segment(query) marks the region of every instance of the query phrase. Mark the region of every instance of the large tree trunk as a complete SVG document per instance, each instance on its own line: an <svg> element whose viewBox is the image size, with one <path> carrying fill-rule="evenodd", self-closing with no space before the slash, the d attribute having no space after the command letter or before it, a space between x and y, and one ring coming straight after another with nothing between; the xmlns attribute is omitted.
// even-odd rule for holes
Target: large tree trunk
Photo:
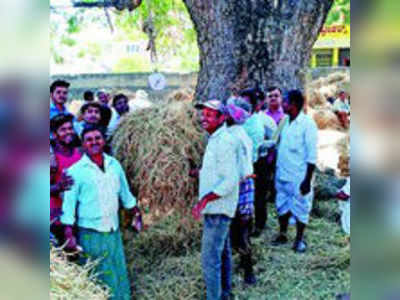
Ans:
<svg viewBox="0 0 400 300"><path fill-rule="evenodd" d="M324 22L334 0L187 0L183 0L187 7L195 26L198 36L198 43L200 51L200 69L196 91L196 101L204 101L212 98L225 99L234 91L241 88L257 85L264 87L276 85L284 89L303 88L305 79L305 72L310 58L312 47Z"/></svg>

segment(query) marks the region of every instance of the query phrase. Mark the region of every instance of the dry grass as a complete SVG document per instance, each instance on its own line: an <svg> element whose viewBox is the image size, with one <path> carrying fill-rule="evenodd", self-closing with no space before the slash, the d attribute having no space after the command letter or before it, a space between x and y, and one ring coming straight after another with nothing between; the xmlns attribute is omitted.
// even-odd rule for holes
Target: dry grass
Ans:
<svg viewBox="0 0 400 300"><path fill-rule="evenodd" d="M166 105L156 105L127 116L117 130L113 138L113 147L116 157L123 165L130 183L142 206L151 210L153 217L164 216L171 213L171 209L185 212L191 207L197 196L198 185L196 179L189 177L189 172L191 168L191 161L199 167L205 147L205 136L198 123L197 113L190 102L177 101Z"/></svg>
<svg viewBox="0 0 400 300"><path fill-rule="evenodd" d="M242 275L237 271L238 259L237 254L234 255L233 281L234 285L233 291L237 300L298 299L335 299L336 294L350 291L350 245L349 240L342 232L339 224L334 221L332 216L339 211L336 202L331 201L321 203L320 208L324 215L322 218L312 218L306 233L306 237L309 247L308 252L304 254L296 254L290 249L291 243L281 247L270 247L270 242L278 230L277 217L271 204L269 204L269 229L259 238L253 240L253 251L256 262L255 271L258 281L255 286L245 288ZM201 224L197 223L187 235L176 233L181 224L178 215L172 215L161 222L138 235L134 234L129 231L125 231L125 241L129 270L131 274L135 299L160 299L164 300L187 299L204 299L205 291L200 262ZM295 233L294 227L290 227L289 232L290 241L293 241Z"/></svg>
<svg viewBox="0 0 400 300"><path fill-rule="evenodd" d="M326 109L319 109L315 110L313 109L309 109L309 114L311 114L319 129L331 129L338 130L342 129L342 127L335 113L330 110Z"/></svg>
<svg viewBox="0 0 400 300"><path fill-rule="evenodd" d="M107 289L96 282L93 272L95 266L95 262L88 262L86 265L82 266L72 263L67 260L66 254L59 249L51 247L50 252L50 299L61 299L66 300L85 299L105 300L109 298L109 293Z"/></svg>

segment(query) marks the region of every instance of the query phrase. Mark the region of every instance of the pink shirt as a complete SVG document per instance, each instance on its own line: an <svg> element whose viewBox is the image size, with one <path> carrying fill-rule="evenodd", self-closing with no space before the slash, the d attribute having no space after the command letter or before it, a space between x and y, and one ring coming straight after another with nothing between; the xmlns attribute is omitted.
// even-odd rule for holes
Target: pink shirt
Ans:
<svg viewBox="0 0 400 300"><path fill-rule="evenodd" d="M280 109L276 110L278 111L272 112L269 110L265 113L269 116L273 119L274 119L275 122L278 126L280 122L284 115L283 109L281 107Z"/></svg>
<svg viewBox="0 0 400 300"><path fill-rule="evenodd" d="M63 171L69 168L75 163L81 159L82 155L78 148L75 148L72 156L65 156L57 153L55 154L56 160L58 164L58 168L56 174L54 175L54 179L53 183L57 183L61 179ZM50 220L52 220L59 217L61 213L62 203L62 199L60 195L56 196L50 196Z"/></svg>

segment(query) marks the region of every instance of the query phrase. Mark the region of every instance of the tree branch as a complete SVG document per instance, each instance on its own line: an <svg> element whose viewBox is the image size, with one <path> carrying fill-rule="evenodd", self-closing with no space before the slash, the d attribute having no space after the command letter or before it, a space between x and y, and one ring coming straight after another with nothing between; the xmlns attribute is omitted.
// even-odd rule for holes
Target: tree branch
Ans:
<svg viewBox="0 0 400 300"><path fill-rule="evenodd" d="M104 1L99 0L99 1L92 2L76 1L72 1L73 3L73 7L91 8L96 7L114 7L115 4L113 2L115 1L109 0L102 0Z"/></svg>

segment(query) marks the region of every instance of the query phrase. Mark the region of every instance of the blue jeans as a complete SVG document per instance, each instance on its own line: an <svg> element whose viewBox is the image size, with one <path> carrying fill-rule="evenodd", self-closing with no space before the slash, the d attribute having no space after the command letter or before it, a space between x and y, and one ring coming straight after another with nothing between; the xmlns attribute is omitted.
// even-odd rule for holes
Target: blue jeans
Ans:
<svg viewBox="0 0 400 300"><path fill-rule="evenodd" d="M207 294L207 300L220 300L229 295L231 290L231 263L232 255L229 234L230 225L232 219L224 215L214 215L206 214L204 217L204 223L201 254L203 274L206 286Z"/></svg>

